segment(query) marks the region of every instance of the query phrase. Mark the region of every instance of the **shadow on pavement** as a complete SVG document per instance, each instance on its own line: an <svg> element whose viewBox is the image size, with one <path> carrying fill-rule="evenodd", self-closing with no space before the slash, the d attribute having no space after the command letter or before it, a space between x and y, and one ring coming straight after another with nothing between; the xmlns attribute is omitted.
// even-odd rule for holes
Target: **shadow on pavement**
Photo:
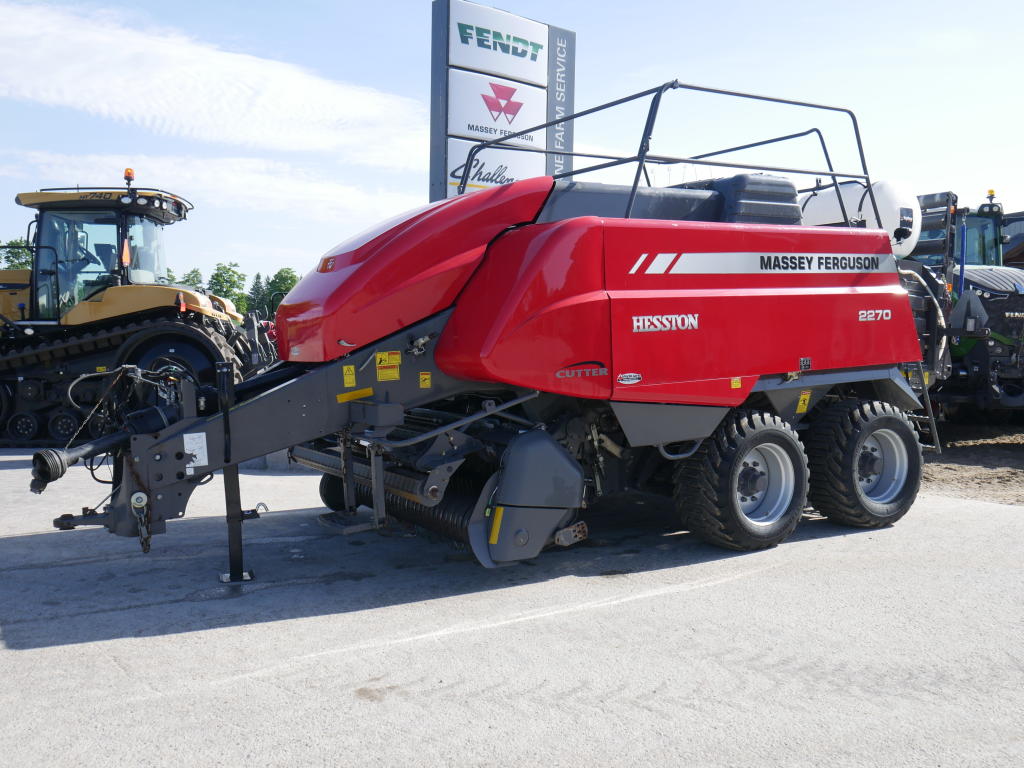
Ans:
<svg viewBox="0 0 1024 768"><path fill-rule="evenodd" d="M492 571L480 567L468 552L455 549L450 543L403 531L347 537L328 532L317 523L318 508L273 512L245 525L246 566L255 570L256 581L238 585L220 584L216 577L227 569L226 528L223 518L203 517L171 522L168 533L154 538L152 552L143 556L135 540L111 536L103 528L0 537L0 638L8 649L30 649L133 637L145 637L359 611L494 590L563 577L612 578L747 555L705 545L688 533L673 530L664 509L629 507L628 523L621 522L626 506L590 512L591 540L570 549L545 552L534 561ZM855 530L835 527L816 517L806 517L790 541L848 535Z"/></svg>
<svg viewBox="0 0 1024 768"><path fill-rule="evenodd" d="M0 470L30 470L32 467L32 463L31 458L24 458L20 457L14 458L10 458L6 456L0 456Z"/></svg>

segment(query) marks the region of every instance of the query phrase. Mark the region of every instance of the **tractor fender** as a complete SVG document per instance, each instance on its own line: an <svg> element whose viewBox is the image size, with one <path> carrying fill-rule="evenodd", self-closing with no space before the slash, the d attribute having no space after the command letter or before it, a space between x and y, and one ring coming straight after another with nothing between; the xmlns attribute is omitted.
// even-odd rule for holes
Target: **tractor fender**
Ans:
<svg viewBox="0 0 1024 768"><path fill-rule="evenodd" d="M128 338L118 352L116 365L123 365L130 362L139 351L147 347L149 342L162 341L172 338L178 338L196 343L209 355L212 363L234 360L237 364L237 359L226 340L217 332L205 332L198 326L175 319L154 320L147 327L142 327Z"/></svg>

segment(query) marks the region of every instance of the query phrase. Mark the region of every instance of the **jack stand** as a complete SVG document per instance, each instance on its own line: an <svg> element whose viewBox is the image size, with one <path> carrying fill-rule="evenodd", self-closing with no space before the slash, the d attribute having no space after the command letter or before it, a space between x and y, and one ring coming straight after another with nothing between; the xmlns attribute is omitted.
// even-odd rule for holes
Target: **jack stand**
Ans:
<svg viewBox="0 0 1024 768"><path fill-rule="evenodd" d="M259 516L255 510L248 514L241 509L238 464L224 466L223 473L225 492L226 516L228 531L229 572L220 575L221 583L234 583L254 580L255 576L253 570L243 570L243 551L242 524L243 520Z"/></svg>
<svg viewBox="0 0 1024 768"><path fill-rule="evenodd" d="M242 522L247 516L241 508L238 464L231 463L230 407L234 404L234 362L219 362L215 365L224 435L224 464L223 473L226 515L228 530L229 572L220 576L221 583L235 583L253 580L255 572L243 570L243 557ZM254 510L251 516L259 516Z"/></svg>

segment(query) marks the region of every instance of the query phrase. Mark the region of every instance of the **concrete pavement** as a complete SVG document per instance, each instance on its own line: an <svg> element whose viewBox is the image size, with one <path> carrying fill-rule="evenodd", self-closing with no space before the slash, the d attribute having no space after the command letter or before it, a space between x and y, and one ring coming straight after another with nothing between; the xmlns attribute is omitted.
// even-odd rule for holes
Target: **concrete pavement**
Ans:
<svg viewBox="0 0 1024 768"><path fill-rule="evenodd" d="M272 512L245 526L247 564L258 576L250 585L220 585L215 578L227 566L219 478L194 494L187 519L172 522L144 556L135 542L98 530L54 531L50 519L98 500L104 492L79 466L39 497L28 494L27 456L0 452L0 763L7 765L234 765L855 766L1018 766L1024 763L1024 508L924 495L904 520L889 530L853 531L807 517L791 540L771 551L740 555L705 546L648 513L642 526L605 518L588 545L543 555L532 563L488 572L444 542L397 534L343 538L321 529L315 476L281 473L243 473L243 504L266 501Z"/></svg>

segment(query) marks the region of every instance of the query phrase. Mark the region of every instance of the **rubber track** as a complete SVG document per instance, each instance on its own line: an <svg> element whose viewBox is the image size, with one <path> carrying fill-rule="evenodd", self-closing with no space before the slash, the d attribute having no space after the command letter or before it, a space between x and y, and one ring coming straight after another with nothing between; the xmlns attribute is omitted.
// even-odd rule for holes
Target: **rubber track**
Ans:
<svg viewBox="0 0 1024 768"><path fill-rule="evenodd" d="M812 507L834 522L857 527L872 528L886 527L903 515L880 519L861 508L853 500L857 498L857 489L844 482L842 462L843 456L842 449L849 444L855 432L859 430L864 422L875 416L891 416L905 421L914 435L918 434L903 412L888 403L847 399L827 408L814 422L805 434L811 477L808 499Z"/></svg>
<svg viewBox="0 0 1024 768"><path fill-rule="evenodd" d="M228 341L219 331L176 317L159 316L138 322L115 326L102 330L79 334L56 341L48 341L19 348L0 355L0 376L17 374L18 370L33 366L49 365L65 360L72 360L79 356L111 350L109 364L113 367L120 348L132 336L139 332L168 325L167 333L174 333L174 325L200 334L216 347L223 360L235 362L236 383L243 378L243 364ZM27 442L14 440L7 436L5 419L0 425L0 447L43 447L63 444L48 437L41 436ZM61 402L53 402L52 406L38 411L43 422L42 431L45 435L46 420L53 409L61 406ZM46 379L45 374L34 378Z"/></svg>
<svg viewBox="0 0 1024 768"><path fill-rule="evenodd" d="M172 323L198 331L211 340L226 359L234 359L237 364L241 364L231 346L220 332L205 328L199 324L166 317L158 317L139 322L116 326L100 331L90 332L64 338L58 341L48 341L15 349L0 355L0 372L30 365L45 364L55 360L69 359L83 353L90 353L108 348L118 348L131 336L138 332L161 324Z"/></svg>
<svg viewBox="0 0 1024 768"><path fill-rule="evenodd" d="M732 493L727 472L722 472L722 465L735 454L737 443L758 428L778 428L796 434L790 425L775 415L759 411L736 410L728 416L712 435L706 438L693 456L680 461L673 475L675 508L680 512L682 525L704 541L721 547L742 551L758 548L754 540L740 540L737 535L741 530L734 531L723 515L718 503L718 498L726 498ZM796 515L787 536L800 520ZM768 548L771 544L762 544L759 548Z"/></svg>

